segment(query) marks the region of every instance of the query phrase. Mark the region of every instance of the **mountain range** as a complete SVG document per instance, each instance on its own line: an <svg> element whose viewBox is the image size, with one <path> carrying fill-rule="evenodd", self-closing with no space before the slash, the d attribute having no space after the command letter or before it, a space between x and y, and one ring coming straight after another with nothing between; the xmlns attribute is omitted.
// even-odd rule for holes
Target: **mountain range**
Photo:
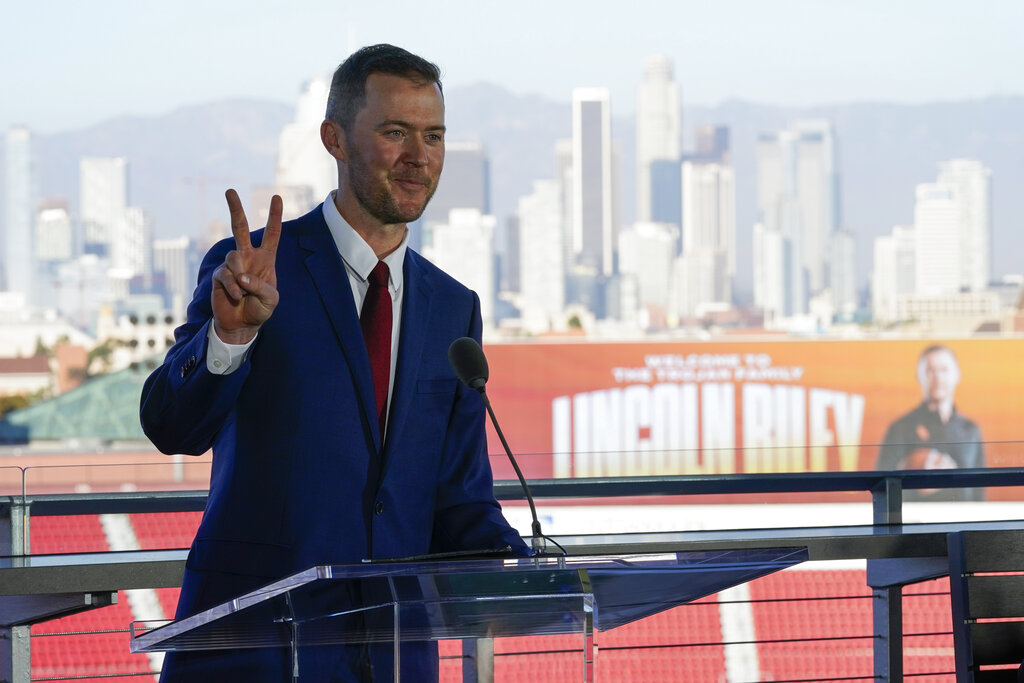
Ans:
<svg viewBox="0 0 1024 683"><path fill-rule="evenodd" d="M712 106L685 106L682 121L687 137L698 124L730 126L737 195L738 291L749 294L751 228L756 219L755 144L758 133L781 130L800 118L826 118L833 122L838 140L842 224L856 236L858 282L865 285L870 272L873 238L889 232L894 224L912 224L915 184L934 181L939 161L961 157L977 159L993 170L993 276L1024 271L1024 138L1024 95L966 101L905 105L869 102L798 108L731 100ZM232 100L184 107L161 116L114 118L86 128L34 137L41 197L66 197L74 211L78 202L78 159L87 156L126 156L129 161L129 202L147 209L154 218L156 237L199 236L201 226L212 220L227 220L222 195L225 187L239 188L244 201L250 187L273 183L280 131L294 116L294 105L265 100ZM531 191L532 180L555 176L555 141L571 136L571 105L532 95L517 95L495 85L483 83L446 91L448 139L483 141L491 161L492 209L501 221L515 210L518 197ZM634 214L634 128L632 116L616 116L612 101L613 135L617 149L620 224L628 225Z"/></svg>

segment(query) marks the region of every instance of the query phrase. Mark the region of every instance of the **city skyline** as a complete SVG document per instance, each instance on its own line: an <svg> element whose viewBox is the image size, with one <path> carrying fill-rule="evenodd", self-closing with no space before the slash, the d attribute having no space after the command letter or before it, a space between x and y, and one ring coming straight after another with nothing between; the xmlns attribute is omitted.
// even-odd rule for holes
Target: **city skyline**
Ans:
<svg viewBox="0 0 1024 683"><path fill-rule="evenodd" d="M859 101L911 103L968 99L1024 93L1024 75L1016 66L1024 56L1015 28L1024 22L1024 6L1010 2L986 2L985 11L967 12L957 2L818 2L799 0L765 3L737 0L715 4L634 2L626 14L617 6L571 1L542 7L486 8L454 0L426 9L405 0L393 4L385 26L371 5L300 0L284 12L259 12L237 1L207 5L190 1L151 9L118 0L96 8L65 2L45 6L22 3L5 11L6 24L18 27L0 47L2 62L20 67L2 70L0 83L6 96L0 126L26 125L39 134L79 128L112 117L164 113L189 104L227 98L255 98L291 102L307 81L332 69L354 46L383 41L403 45L439 63L449 88L492 81L518 94L533 94L565 102L574 86L607 86L618 113L633 112L637 65L650 54L666 54L673 62L684 101L709 105L732 99L794 106ZM275 49L301 36L302 49ZM61 50L39 49L43 45L61 45ZM63 21L52 22L55 10Z"/></svg>
<svg viewBox="0 0 1024 683"><path fill-rule="evenodd" d="M572 107L563 109L562 135L549 141L544 155L556 165L553 170L534 155L526 167L534 188L553 171L560 188L545 200L547 217L532 209L515 216L516 255L508 254L512 216L491 206L491 147L502 129L487 133L477 128L475 140L451 136L445 188L414 232L413 248L419 248L480 293L489 325L516 315L497 299L517 306L522 318L562 329L579 309L597 321L613 321L642 330L664 330L750 304L747 294L736 295L737 243L754 242L754 297L772 327L796 315L799 329L822 329L839 314L844 322L859 319L855 254L870 236L844 221L839 149L859 144L833 122L834 115L786 114L758 122L756 136L748 128L739 137L756 142L754 174L733 165L745 153L742 139L733 150L731 119L685 118L687 135L680 135L682 108L672 58L651 54L636 65L636 116L623 118L614 134L611 91L602 87L577 87L572 90ZM79 204L70 214L81 228L85 254L109 259L109 263L78 262L74 276L68 264L53 264L58 280L94 281L99 268L108 268L108 288L119 306L131 295L156 294L181 298L188 292L165 289L172 278L151 272L153 222L142 208L127 207L128 170L135 153L126 151L106 159L95 153L79 158ZM333 182L316 134L328 83L313 78L297 97L292 121L276 124L276 180L263 179L247 187L257 220L271 192L284 194L291 216L317 205ZM544 302L535 313L514 302L522 289L494 289L505 268L536 268L523 257L534 239L517 231L558 221L564 237L556 248L565 252L565 307L559 316ZM985 288L991 273L986 255L992 230L987 198L957 210L978 218L957 237L973 256L963 264L964 275ZM453 112L471 110L502 94L498 88L478 88L481 99L460 100L462 89L448 89ZM737 187L754 183L758 211L754 221L737 209ZM634 167L638 206L623 208L620 202L635 189L622 183ZM41 216L36 232L62 226L65 216ZM941 152L929 164L941 164L970 155ZM204 183L225 180L201 175L193 181L201 201ZM767 305L767 291L781 288L781 304ZM956 175L964 193L972 181L959 170ZM885 215L887 225L901 223L899 215ZM448 213L453 209L474 209L475 215ZM651 211L646 221L639 210L645 202ZM471 262L483 267L471 272L462 267ZM465 131L465 118L449 127ZM446 253L464 242L467 247L458 253ZM535 126L518 122L516 126L530 132ZM155 161L168 152L157 145ZM932 296L918 285L914 295ZM648 169L646 192L642 187L644 169ZM46 195L46 202L60 201L60 196ZM519 203L530 194L518 189ZM769 244L775 232L783 241ZM214 148L201 146L205 158ZM519 302L536 299L527 293Z"/></svg>

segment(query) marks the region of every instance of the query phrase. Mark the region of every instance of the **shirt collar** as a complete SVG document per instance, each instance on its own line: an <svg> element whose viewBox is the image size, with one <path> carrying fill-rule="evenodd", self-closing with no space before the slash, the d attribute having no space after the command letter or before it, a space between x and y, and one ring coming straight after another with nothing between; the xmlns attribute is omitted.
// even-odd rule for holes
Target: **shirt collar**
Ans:
<svg viewBox="0 0 1024 683"><path fill-rule="evenodd" d="M323 203L323 215L340 254L348 268L365 282L378 261L375 252L343 218L335 205L335 191L331 191ZM408 243L409 234L408 229L399 246L383 259L389 268L391 285L395 291L400 291L403 281L403 266Z"/></svg>

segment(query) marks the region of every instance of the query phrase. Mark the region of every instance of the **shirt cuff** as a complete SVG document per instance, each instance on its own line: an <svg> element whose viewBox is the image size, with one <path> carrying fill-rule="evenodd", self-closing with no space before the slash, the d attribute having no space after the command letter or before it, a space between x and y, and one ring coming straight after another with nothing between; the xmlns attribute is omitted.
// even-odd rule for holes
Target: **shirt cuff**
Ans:
<svg viewBox="0 0 1024 683"><path fill-rule="evenodd" d="M220 375L230 374L239 368L244 361L246 353L257 337L255 337L247 343L239 345L225 343L217 335L214 330L214 325L212 320L208 328L207 340L207 369L211 374Z"/></svg>

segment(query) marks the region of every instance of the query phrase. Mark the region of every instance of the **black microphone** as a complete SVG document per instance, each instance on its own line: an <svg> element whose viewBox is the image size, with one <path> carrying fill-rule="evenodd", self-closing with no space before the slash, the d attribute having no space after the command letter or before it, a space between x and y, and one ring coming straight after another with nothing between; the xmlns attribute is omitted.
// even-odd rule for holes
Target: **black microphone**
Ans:
<svg viewBox="0 0 1024 683"><path fill-rule="evenodd" d="M489 377L489 370L486 358L479 344L473 339L469 337L462 337L453 341L448 350L448 357L450 364L461 382L470 388L484 394L484 387Z"/></svg>
<svg viewBox="0 0 1024 683"><path fill-rule="evenodd" d="M473 338L461 337L452 342L448 351L449 362L461 382L471 389L478 391L482 398L493 425L521 484L532 515L532 547L538 554L546 551L545 540L537 514L533 497L525 478L501 430L485 391L485 385L489 376L487 360L479 344Z"/></svg>

